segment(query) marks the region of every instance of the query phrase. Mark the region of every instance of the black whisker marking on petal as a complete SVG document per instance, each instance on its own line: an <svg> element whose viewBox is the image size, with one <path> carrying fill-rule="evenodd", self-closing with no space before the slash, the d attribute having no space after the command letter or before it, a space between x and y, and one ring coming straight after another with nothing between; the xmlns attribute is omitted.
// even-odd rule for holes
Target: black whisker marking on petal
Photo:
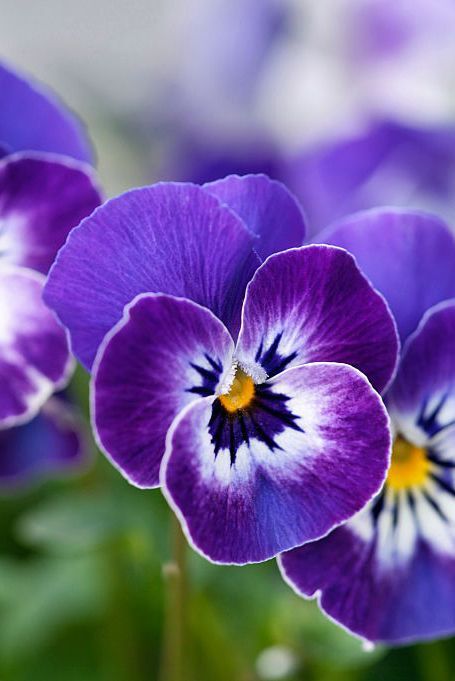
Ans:
<svg viewBox="0 0 455 681"><path fill-rule="evenodd" d="M371 512L373 519L373 523L376 527L381 513L384 507L385 497L385 493L383 489L376 498L373 503L371 508Z"/></svg>
<svg viewBox="0 0 455 681"><path fill-rule="evenodd" d="M455 468L455 461L446 460L439 457L439 455L433 450L429 450L427 453L428 460L432 462L441 467L450 469Z"/></svg>
<svg viewBox="0 0 455 681"><path fill-rule="evenodd" d="M207 360L217 374L219 375L223 372L223 367L220 361L216 361L212 358L206 352L204 355Z"/></svg>
<svg viewBox="0 0 455 681"><path fill-rule="evenodd" d="M422 494L428 503L443 520L447 522L448 520L447 516L446 515L442 510L440 506L437 502L426 490L422 489Z"/></svg>
<svg viewBox="0 0 455 681"><path fill-rule="evenodd" d="M298 417L290 412L284 412L269 406L265 404L260 400L256 400L255 407L269 414L277 419L282 421L284 424L292 429L302 432L304 432L302 428L295 422Z"/></svg>
<svg viewBox="0 0 455 681"><path fill-rule="evenodd" d="M240 426L242 437L244 441L247 445L249 448L250 442L249 435L246 426L244 418L244 415L242 411L239 411L238 418Z"/></svg>
<svg viewBox="0 0 455 681"><path fill-rule="evenodd" d="M429 474L433 481L437 483L443 490L454 496L455 496L455 488L452 486L447 482L434 473Z"/></svg>
<svg viewBox="0 0 455 681"><path fill-rule="evenodd" d="M282 355L278 353L278 348L283 336L283 332L281 330L275 337L268 349L264 351L264 339L261 339L261 341L255 356L255 361L261 364L269 377L277 374L284 370L298 355L298 351L294 351L288 355Z"/></svg>
<svg viewBox="0 0 455 681"><path fill-rule="evenodd" d="M250 420L253 425L256 435L257 439L261 440L272 452L276 449L282 450L282 447L276 443L273 437L269 436L266 432L253 416L252 413L249 413Z"/></svg>
<svg viewBox="0 0 455 681"><path fill-rule="evenodd" d="M203 397L207 397L208 396L213 395L213 391L208 388L206 388L203 386L196 386L191 388L188 388L184 391L186 392L199 395Z"/></svg>
<svg viewBox="0 0 455 681"><path fill-rule="evenodd" d="M430 437L432 437L449 427L455 425L455 419L454 419L447 423L443 424L438 423L438 418L449 396L448 392L442 395L440 399L429 414L424 414L428 405L428 400L426 399L423 404L421 411L417 420L417 425L423 429Z"/></svg>
<svg viewBox="0 0 455 681"><path fill-rule="evenodd" d="M398 525L399 509L399 503L398 496L394 501L392 513L392 524L395 531Z"/></svg>

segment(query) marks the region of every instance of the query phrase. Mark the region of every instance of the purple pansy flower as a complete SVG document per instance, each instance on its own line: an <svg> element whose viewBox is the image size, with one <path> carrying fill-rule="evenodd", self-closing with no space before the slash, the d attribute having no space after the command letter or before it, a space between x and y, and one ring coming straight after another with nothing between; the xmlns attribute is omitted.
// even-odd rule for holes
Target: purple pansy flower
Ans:
<svg viewBox="0 0 455 681"><path fill-rule="evenodd" d="M0 65L0 85L2 96L2 109L0 113L0 144L8 153L0 161L0 379L2 387L0 394L0 429L16 426L35 416L51 395L68 383L73 367L65 332L42 300L45 277L58 251L71 229L101 202L91 167L73 158L55 153L43 153L42 149L64 152L82 158L88 158L88 144L77 122L54 100L5 67Z"/></svg>
<svg viewBox="0 0 455 681"><path fill-rule="evenodd" d="M455 240L444 222L427 214L387 209L362 213L342 221L323 236L324 241L350 249L369 278L386 297L395 316L404 345L401 361L395 380L384 397L391 420L394 437L391 465L384 488L359 514L322 540L284 554L279 560L284 577L298 592L308 597L317 596L323 610L332 618L358 635L371 641L402 643L439 637L455 632L455 247Z"/></svg>
<svg viewBox="0 0 455 681"><path fill-rule="evenodd" d="M93 424L101 448L127 479L138 487L151 488L160 483L194 547L213 561L238 564L266 560L282 550L323 535L361 508L380 489L389 461L390 434L383 404L361 370L378 390L384 389L394 374L399 344L394 323L383 297L372 288L346 250L328 246L301 247L305 227L299 207L284 186L262 175L232 176L203 187L190 184L164 183L131 191L106 203L74 229L51 270L44 297L70 331L73 350L93 373L91 401Z"/></svg>

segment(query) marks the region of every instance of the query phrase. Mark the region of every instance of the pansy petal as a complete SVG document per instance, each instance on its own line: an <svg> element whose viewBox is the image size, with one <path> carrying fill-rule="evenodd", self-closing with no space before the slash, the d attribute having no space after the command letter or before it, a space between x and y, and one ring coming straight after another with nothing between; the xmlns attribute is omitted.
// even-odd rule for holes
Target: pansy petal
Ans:
<svg viewBox="0 0 455 681"><path fill-rule="evenodd" d="M227 205L244 221L248 228L260 237L256 249L262 260L274 253L302 245L305 237L305 224L302 212L295 198L283 184L262 174L242 176L232 175L220 180L204 185L205 189L219 198L222 203Z"/></svg>
<svg viewBox="0 0 455 681"><path fill-rule="evenodd" d="M332 363L322 363L295 367L256 388L255 399L250 408L229 416L221 423L218 414L220 400L213 398L201 399L190 405L177 417L168 433L167 450L162 468L162 482L165 495L177 513L190 540L198 551L215 562L240 564L267 560L281 551L317 538L351 516L366 503L382 484L389 460L390 438L386 413L381 401L364 376L351 367ZM222 427L227 429L229 437L223 438Z"/></svg>
<svg viewBox="0 0 455 681"><path fill-rule="evenodd" d="M82 161L89 162L93 161L93 152L83 125L58 99L50 90L13 70L4 63L0 63L0 90L2 97L2 109L0 119L0 143L13 151L39 151L52 152L69 156Z"/></svg>
<svg viewBox="0 0 455 681"><path fill-rule="evenodd" d="M247 289L242 316L242 325L236 352L240 363L250 367L259 364L269 377L288 367L314 361L333 361L351 364L366 374L377 390L382 391L393 375L397 361L398 340L393 319L383 298L374 290L358 268L353 257L344 250L328 246L308 246L272 256L257 271Z"/></svg>
<svg viewBox="0 0 455 681"><path fill-rule="evenodd" d="M134 484L140 487L153 487L159 485L159 467L164 454L166 433L174 418L183 407L202 395L214 394L226 370L230 371L233 352L233 342L223 324L208 310L190 301L160 294L143 294L126 308L124 317L107 336L100 348L94 368L92 400L94 425L100 445L117 468Z"/></svg>
<svg viewBox="0 0 455 681"><path fill-rule="evenodd" d="M57 322L51 311L43 304L42 295L44 276L23 268L8 268L0 272L0 386L0 428L10 427L31 418L57 388L62 387L67 382L73 366L69 353L65 332Z"/></svg>
<svg viewBox="0 0 455 681"><path fill-rule="evenodd" d="M0 162L0 252L2 261L31 268L43 273L47 273L59 249L65 242L70 230L97 207L101 200L92 172L88 166L67 158L45 154L15 154Z"/></svg>
<svg viewBox="0 0 455 681"><path fill-rule="evenodd" d="M417 537L408 561L393 560L393 555L384 556L377 539L363 536L348 523L321 540L301 547L282 555L279 559L280 568L285 579L298 593L306 597L317 596L321 607L329 616L352 632L372 642L382 642L390 644L409 643L453 634L455 630L455 535L452 527L450 540L452 547L450 552L438 552L429 541Z"/></svg>
<svg viewBox="0 0 455 681"><path fill-rule="evenodd" d="M103 337L121 317L125 305L142 292L161 292L190 299L212 310L228 327L234 335L238 330L241 305L246 285L259 262L252 250L255 239L237 216L202 188L192 184L162 183L149 187L133 190L105 204L71 233L50 273L45 293L46 301L57 313L64 325L69 328L74 352L86 366L90 367Z"/></svg>
<svg viewBox="0 0 455 681"><path fill-rule="evenodd" d="M43 407L36 417L22 425L0 431L0 489L10 491L27 486L41 479L70 473L79 469L86 464L88 457L85 434L82 425L70 404L58 397L52 397Z"/></svg>
<svg viewBox="0 0 455 681"><path fill-rule="evenodd" d="M397 376L387 396L387 402L397 428L401 432L411 441L425 443L428 439L439 438L445 429L455 427L455 301L447 301L436 306L428 311L415 333L408 339ZM455 450L453 456L455 464Z"/></svg>
<svg viewBox="0 0 455 681"><path fill-rule="evenodd" d="M429 214L397 209L375 209L346 218L318 236L318 241L344 247L355 256L359 266L377 289L385 296L395 317L402 341L415 330L424 312L437 303L455 296L455 239L446 224L438 218Z"/></svg>

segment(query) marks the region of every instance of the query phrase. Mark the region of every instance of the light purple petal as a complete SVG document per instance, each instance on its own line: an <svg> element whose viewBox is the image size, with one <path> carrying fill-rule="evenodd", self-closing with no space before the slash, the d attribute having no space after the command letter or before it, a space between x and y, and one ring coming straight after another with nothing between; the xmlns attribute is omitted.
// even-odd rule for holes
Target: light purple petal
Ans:
<svg viewBox="0 0 455 681"><path fill-rule="evenodd" d="M144 294L126 308L124 317L108 335L101 346L94 369L92 401L94 426L101 446L114 464L133 484L142 487L153 487L159 485L159 467L164 454L166 433L174 418L183 407L202 395L213 395L225 372L230 370L234 346L231 337L221 322L209 311L190 301L165 295Z"/></svg>
<svg viewBox="0 0 455 681"><path fill-rule="evenodd" d="M289 248L302 246L305 236L305 224L301 209L294 197L284 185L278 181L269 179L265 174L241 176L232 175L220 180L204 185L204 188L239 215L249 229L260 237L255 248L262 260L272 254Z"/></svg>
<svg viewBox="0 0 455 681"><path fill-rule="evenodd" d="M23 488L41 479L69 474L84 467L88 459L88 452L85 434L81 423L70 404L58 397L52 397L43 407L37 416L23 425L0 431L0 488L4 491L12 491Z"/></svg>
<svg viewBox="0 0 455 681"><path fill-rule="evenodd" d="M0 384L2 388L0 392L0 428L10 427L29 419L35 414L57 388L63 387L69 378L73 365L69 353L65 332L59 325L52 313L43 303L42 296L44 276L23 268L7 268L0 272Z"/></svg>
<svg viewBox="0 0 455 681"><path fill-rule="evenodd" d="M89 167L67 158L45 154L16 154L7 157L0 165L0 256L3 262L31 268L43 273L47 273L59 249L65 242L70 230L99 205L101 200L93 175Z"/></svg>
<svg viewBox="0 0 455 681"><path fill-rule="evenodd" d="M74 352L87 367L91 366L98 347L105 335L120 318L125 305L141 292L161 292L190 299L212 310L228 327L234 335L239 328L241 304L245 288L259 262L252 250L255 239L236 215L200 187L190 184L162 183L153 186L134 190L106 203L72 232L50 273L45 293L46 302L54 309L70 333Z"/></svg>
<svg viewBox="0 0 455 681"><path fill-rule="evenodd" d="M240 362L249 367L259 363L270 377L288 367L315 361L333 361L351 364L366 374L377 390L382 391L393 375L397 361L398 343L394 322L385 301L371 286L358 268L353 257L342 249L325 246L308 246L272 256L259 268L247 289L242 316L242 326L236 352Z"/></svg>
<svg viewBox="0 0 455 681"><path fill-rule="evenodd" d="M0 143L12 151L39 151L52 152L69 156L81 161L93 162L93 152L84 127L74 114L69 111L50 90L13 70L4 63L0 63L0 87L2 106L0 118Z"/></svg>
<svg viewBox="0 0 455 681"><path fill-rule="evenodd" d="M360 509L382 484L389 460L390 437L386 412L379 397L360 373L348 366L322 363L292 368L256 389L256 401L232 420L230 443L217 450L218 432L213 434L214 415L219 403L212 398L205 398L191 404L177 417L168 434L167 451L162 468L162 481L166 497L177 513L194 547L214 562L241 564L267 560L281 551L319 537ZM267 400L259 389L268 391ZM235 418L244 422L238 428ZM281 429L276 427L281 418Z"/></svg>
<svg viewBox="0 0 455 681"><path fill-rule="evenodd" d="M318 240L346 248L355 256L359 266L373 284L386 298L395 317L402 341L415 330L424 312L437 303L455 296L455 239L444 222L430 214L394 209L375 209L346 218L323 234L318 236Z"/></svg>

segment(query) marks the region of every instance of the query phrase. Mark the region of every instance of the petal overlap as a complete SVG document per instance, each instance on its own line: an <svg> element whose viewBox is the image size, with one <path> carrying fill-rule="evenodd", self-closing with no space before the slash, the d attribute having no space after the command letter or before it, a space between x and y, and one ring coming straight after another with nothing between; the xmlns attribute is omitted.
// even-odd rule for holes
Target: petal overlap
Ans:
<svg viewBox="0 0 455 681"><path fill-rule="evenodd" d="M42 300L44 276L23 268L7 268L0 271L0 381L2 388L0 392L0 428L10 427L26 420L33 416L56 389L63 387L69 378L73 365L68 349L66 334Z"/></svg>
<svg viewBox="0 0 455 681"><path fill-rule="evenodd" d="M317 241L343 247L354 255L359 266L377 289L383 294L390 306L396 320L402 342L416 329L424 313L432 306L442 301L455 297L455 239L446 224L435 216L421 212L385 208L366 211L344 219L317 237Z"/></svg>
<svg viewBox="0 0 455 681"><path fill-rule="evenodd" d="M162 295L145 294L139 297L127 308L123 319L108 335L100 348L94 369L92 402L94 427L101 446L114 464L134 484L141 487L153 487L159 485L159 468L164 454L166 433L174 418L189 403L202 396L215 394L226 373L230 371L234 346L231 337L221 322L208 310L188 300Z"/></svg>
<svg viewBox="0 0 455 681"><path fill-rule="evenodd" d="M46 274L54 260L59 249L65 242L69 232L87 215L91 213L102 201L90 168L71 159L47 154L11 154L0 165L0 257L2 262L27 267Z"/></svg>
<svg viewBox="0 0 455 681"><path fill-rule="evenodd" d="M280 562L285 579L300 593L306 596L319 595L321 607L338 622L365 639L395 644L430 639L451 634L455 631L455 395L455 363L453 349L455 334L455 301L450 301L436 306L426 314L416 332L407 340L398 374L386 400L396 437L392 455L392 462L384 488L369 505L345 525L318 542L301 547L282 556Z"/></svg>
<svg viewBox="0 0 455 681"><path fill-rule="evenodd" d="M360 509L381 485L388 463L390 441L385 410L379 397L360 373L348 366L327 363L295 367L267 382L268 398L261 394L244 415L245 427L230 426L236 439L234 456L228 443L216 451L216 437L210 427L217 398L203 398L188 406L175 421L168 434L167 449L162 469L162 481L165 495L178 514L192 544L211 561L240 564L265 560L285 549L319 537Z"/></svg>
<svg viewBox="0 0 455 681"><path fill-rule="evenodd" d="M0 144L5 146L10 152L23 151L36 151L51 152L69 156L84 162L92 162L93 154L84 126L73 113L64 107L53 93L40 84L34 82L15 71L4 63L0 63L0 91L2 95L2 109L0 119Z"/></svg>
<svg viewBox="0 0 455 681"><path fill-rule="evenodd" d="M226 325L235 336L239 327L241 305L246 285L260 262L253 249L256 238L236 215L202 188L192 184L163 183L129 192L108 202L73 230L50 273L45 293L46 301L70 332L73 352L89 368L103 337L121 317L124 307L137 295L144 292L158 292L187 298L212 310Z"/></svg>
<svg viewBox="0 0 455 681"><path fill-rule="evenodd" d="M203 185L205 189L234 211L245 223L250 230L258 235L259 239L255 248L262 260L274 253L302 245L305 238L305 224L301 209L296 200L286 187L281 183L262 174L241 176L231 175L219 180Z"/></svg>
<svg viewBox="0 0 455 681"><path fill-rule="evenodd" d="M269 377L287 368L308 362L331 361L351 364L366 374L376 389L382 392L393 376L397 364L398 340L393 319L383 298L374 290L358 268L353 257L341 248L314 245L292 250L271 256L257 271L247 289L242 316L242 324L236 352L240 361L248 366L261 365Z"/></svg>

